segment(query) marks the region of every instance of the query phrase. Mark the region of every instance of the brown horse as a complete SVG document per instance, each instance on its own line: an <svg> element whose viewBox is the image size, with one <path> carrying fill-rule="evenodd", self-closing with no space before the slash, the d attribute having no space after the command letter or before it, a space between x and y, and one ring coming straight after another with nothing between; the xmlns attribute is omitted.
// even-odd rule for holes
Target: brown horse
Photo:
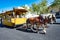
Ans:
<svg viewBox="0 0 60 40"><path fill-rule="evenodd" d="M28 18L26 25L27 23L27 30L29 28L34 32L38 32L41 26L43 29L44 33L46 33L46 28L48 27L47 24L53 22L51 20L55 21L55 17L54 19L53 14L51 18L48 18L52 15L47 16L46 15L44 19L43 16L39 15L41 16L36 17Z"/></svg>
<svg viewBox="0 0 60 40"><path fill-rule="evenodd" d="M41 26L43 29L44 30L46 26L45 26L47 22L47 19L43 19L43 17L41 16L37 17L33 17L28 19L27 22L27 30L29 27L32 31L37 32L38 32L38 30ZM29 26L29 24L30 24L30 25Z"/></svg>

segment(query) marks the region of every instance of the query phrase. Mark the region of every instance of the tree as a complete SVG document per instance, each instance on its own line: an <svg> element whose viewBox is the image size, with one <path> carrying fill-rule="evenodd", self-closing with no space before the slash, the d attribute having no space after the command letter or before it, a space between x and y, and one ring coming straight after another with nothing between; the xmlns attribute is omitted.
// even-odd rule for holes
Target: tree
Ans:
<svg viewBox="0 0 60 40"><path fill-rule="evenodd" d="M44 13L48 12L47 1L48 0L42 0L41 3L38 4L40 8L38 9L40 9L40 13Z"/></svg>
<svg viewBox="0 0 60 40"><path fill-rule="evenodd" d="M60 0L54 0L50 6L50 11L52 10L56 10L54 11L56 12L60 10Z"/></svg>
<svg viewBox="0 0 60 40"><path fill-rule="evenodd" d="M48 10L47 4L47 0L42 0L41 2L37 4L35 3L33 3L29 10L31 12L38 14L42 13L46 13ZM25 6L21 6L23 7L27 9Z"/></svg>
<svg viewBox="0 0 60 40"><path fill-rule="evenodd" d="M39 7L38 5L34 3L33 5L32 3L32 9L34 13L35 11L38 15Z"/></svg>
<svg viewBox="0 0 60 40"><path fill-rule="evenodd" d="M43 0L39 3L37 4L33 3L35 4L32 4L32 8L33 12L36 12L38 14L42 13L46 13L48 11L47 7L48 9L47 4L47 0Z"/></svg>
<svg viewBox="0 0 60 40"><path fill-rule="evenodd" d="M60 7L60 0L54 0L52 3L51 7L58 6Z"/></svg>

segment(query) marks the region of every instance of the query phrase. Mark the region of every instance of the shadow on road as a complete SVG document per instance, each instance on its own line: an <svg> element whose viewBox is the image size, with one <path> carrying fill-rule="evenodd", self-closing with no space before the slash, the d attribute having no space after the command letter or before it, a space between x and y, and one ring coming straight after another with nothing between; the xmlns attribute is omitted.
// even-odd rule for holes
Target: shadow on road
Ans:
<svg viewBox="0 0 60 40"><path fill-rule="evenodd" d="M29 33L36 33L38 32L34 32L30 29L27 29L20 28L16 29L16 30ZM39 31L42 31L44 29L39 29ZM41 32L40 34L42 34Z"/></svg>
<svg viewBox="0 0 60 40"><path fill-rule="evenodd" d="M11 29L15 29L19 31L30 33L36 33L38 32L33 32L30 28L29 30L21 28L14 28L7 26L0 24L0 28L6 28ZM42 31L42 29L39 30Z"/></svg>
<svg viewBox="0 0 60 40"><path fill-rule="evenodd" d="M6 27L1 24L0 25L0 28L3 28Z"/></svg>
<svg viewBox="0 0 60 40"><path fill-rule="evenodd" d="M38 32L34 32L31 30L24 29L22 28L18 28L20 29L15 29L23 32L33 33L37 33Z"/></svg>
<svg viewBox="0 0 60 40"><path fill-rule="evenodd" d="M21 31L31 33L35 33L31 30L28 30L20 28L16 29L16 28L9 27L5 25L0 24L0 28L6 28L11 29L15 29L19 31Z"/></svg>
<svg viewBox="0 0 60 40"><path fill-rule="evenodd" d="M0 28L4 28L13 29L13 27L5 26L7 25L0 24Z"/></svg>

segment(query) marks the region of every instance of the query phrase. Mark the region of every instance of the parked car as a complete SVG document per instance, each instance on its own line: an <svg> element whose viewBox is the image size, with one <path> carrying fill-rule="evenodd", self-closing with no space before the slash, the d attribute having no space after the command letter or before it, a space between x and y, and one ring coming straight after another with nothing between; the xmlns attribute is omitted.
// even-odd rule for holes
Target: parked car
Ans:
<svg viewBox="0 0 60 40"><path fill-rule="evenodd" d="M60 18L60 12L56 12L56 15L55 13L56 18Z"/></svg>

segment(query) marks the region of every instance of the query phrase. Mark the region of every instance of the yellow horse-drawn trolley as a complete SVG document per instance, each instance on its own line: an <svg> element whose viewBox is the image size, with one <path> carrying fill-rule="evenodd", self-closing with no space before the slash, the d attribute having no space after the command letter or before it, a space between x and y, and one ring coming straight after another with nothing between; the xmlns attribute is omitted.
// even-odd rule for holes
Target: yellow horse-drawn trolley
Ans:
<svg viewBox="0 0 60 40"><path fill-rule="evenodd" d="M24 14L28 11L25 9L21 9L23 8L19 9L15 8L14 9L10 11L6 11L5 13L2 13L2 24L8 26L12 27L16 27L16 25L20 25L26 23L27 18L24 17Z"/></svg>
<svg viewBox="0 0 60 40"><path fill-rule="evenodd" d="M46 18L42 20L45 20L41 22L40 19L41 21L41 16L37 15L39 16L35 15L30 16L32 15L28 15L31 17L27 18L25 16L26 12L28 12L25 8L21 8L17 9L19 8L14 8L14 9L10 11L6 11L6 12L1 14L2 20L2 24L10 27L16 27L23 24L26 26L22 26L21 28L30 29L35 32L38 32L41 27L42 27L44 31L46 29L44 28L48 25L45 25L49 22L48 21L46 21L50 19L46 19ZM27 25L25 25L25 24L26 24Z"/></svg>

